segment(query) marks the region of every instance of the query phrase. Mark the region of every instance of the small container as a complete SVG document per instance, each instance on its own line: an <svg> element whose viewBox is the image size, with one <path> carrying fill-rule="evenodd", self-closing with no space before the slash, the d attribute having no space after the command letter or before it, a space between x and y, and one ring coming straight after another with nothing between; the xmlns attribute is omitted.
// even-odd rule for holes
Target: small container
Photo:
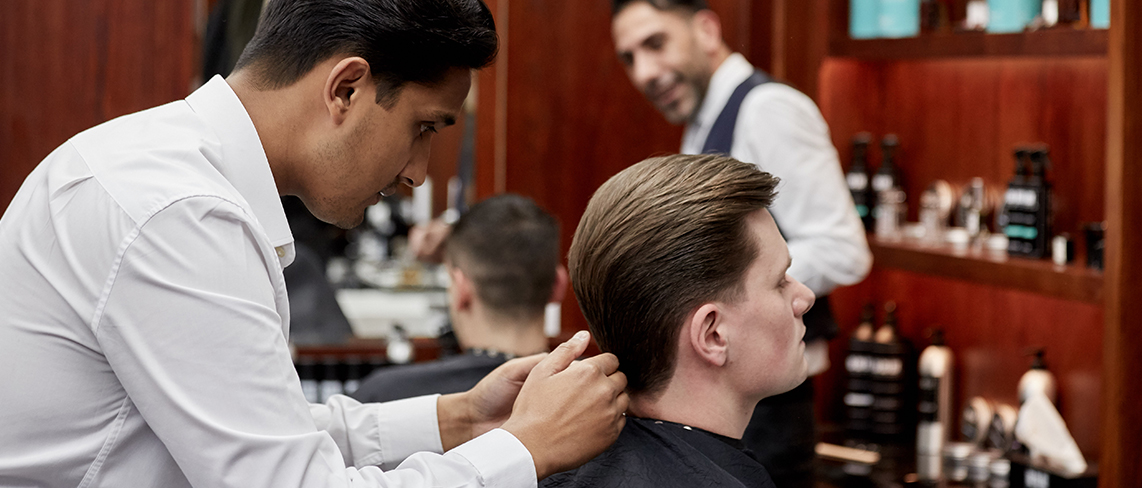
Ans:
<svg viewBox="0 0 1142 488"><path fill-rule="evenodd" d="M989 12L988 32L995 33L1019 33L1040 14L1042 6L1041 0L988 0Z"/></svg>
<svg viewBox="0 0 1142 488"><path fill-rule="evenodd" d="M851 39L869 39L878 37L880 32L878 15L880 2L879 0L850 0L850 8L849 31Z"/></svg>
<svg viewBox="0 0 1142 488"><path fill-rule="evenodd" d="M988 488L1007 488L1010 484L1011 461L1003 457L999 457L991 461L989 468Z"/></svg>
<svg viewBox="0 0 1142 488"><path fill-rule="evenodd" d="M968 464L968 480L976 484L980 484L988 482L990 478L990 466L993 460L999 456L999 452L987 450L989 451L977 451L969 457Z"/></svg>
<svg viewBox="0 0 1142 488"><path fill-rule="evenodd" d="M1063 233L1052 238L1052 261L1057 265L1061 266L1065 265L1074 259L1074 246L1069 234Z"/></svg>
<svg viewBox="0 0 1142 488"><path fill-rule="evenodd" d="M973 445L969 443L959 442L948 443L944 449L944 473L947 480L954 482L962 482L967 480L969 471L969 459L975 450Z"/></svg>
<svg viewBox="0 0 1142 488"><path fill-rule="evenodd" d="M989 19L990 15L988 1L986 0L969 0L965 8L966 14L963 24L964 30L973 30L978 31L985 30L989 23Z"/></svg>

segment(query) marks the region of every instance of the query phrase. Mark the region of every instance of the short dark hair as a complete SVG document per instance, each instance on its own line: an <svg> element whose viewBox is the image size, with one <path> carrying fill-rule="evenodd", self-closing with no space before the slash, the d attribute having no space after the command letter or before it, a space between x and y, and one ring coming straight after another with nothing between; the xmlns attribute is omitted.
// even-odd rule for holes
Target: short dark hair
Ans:
<svg viewBox="0 0 1142 488"><path fill-rule="evenodd" d="M674 10L683 10L692 13L708 9L707 1L703 0L612 0L612 15L616 15L631 4L641 2L646 3L659 10L665 11Z"/></svg>
<svg viewBox="0 0 1142 488"><path fill-rule="evenodd" d="M451 68L479 69L489 65L496 56L498 45L493 16L482 0L271 0L266 7L253 38L242 53L234 70L249 68L254 71L258 85L269 90L293 84L320 62L336 55L360 56L368 62L372 75L378 82L377 103L395 100L400 88L409 82L430 85L440 82Z"/></svg>
<svg viewBox="0 0 1142 488"><path fill-rule="evenodd" d="M745 272L758 254L758 246L745 221L750 214L769 207L775 195L778 178L751 165L726 156L708 155L677 155L647 159L620 172L601 186L590 200L574 236L569 255L569 270L577 301L601 350L615 354L627 379L629 393L653 393L664 386L673 374L679 332L687 315L703 303L719 300L733 303L741 297Z"/></svg>
<svg viewBox="0 0 1142 488"><path fill-rule="evenodd" d="M464 272L473 283L476 295L490 310L504 317L520 319L532 319L543 314L556 280L556 269L560 263L559 240L559 226L555 219L529 198L513 194L504 194L489 198L475 205L457 221L445 243L445 256L451 264Z"/></svg>

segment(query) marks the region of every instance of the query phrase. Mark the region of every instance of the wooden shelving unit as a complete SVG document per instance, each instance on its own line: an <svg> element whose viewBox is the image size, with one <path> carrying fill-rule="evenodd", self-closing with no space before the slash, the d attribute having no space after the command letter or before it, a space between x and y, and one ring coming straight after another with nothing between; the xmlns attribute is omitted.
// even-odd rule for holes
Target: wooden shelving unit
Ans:
<svg viewBox="0 0 1142 488"><path fill-rule="evenodd" d="M979 284L1017 289L1040 294L1101 305L1103 301L1103 277L1100 271L1074 265L1059 266L1049 261L1007 256L1006 252L997 252L974 248L957 249L950 246L933 247L910 241L886 241L870 236L870 246L877 266L967 281Z"/></svg>
<svg viewBox="0 0 1142 488"><path fill-rule="evenodd" d="M965 32L926 34L913 38L856 40L843 36L836 36L830 41L829 54L836 57L891 61L900 60L961 57L1078 56L1106 56L1108 47L1108 30L1061 28L1013 34L989 34L981 32Z"/></svg>

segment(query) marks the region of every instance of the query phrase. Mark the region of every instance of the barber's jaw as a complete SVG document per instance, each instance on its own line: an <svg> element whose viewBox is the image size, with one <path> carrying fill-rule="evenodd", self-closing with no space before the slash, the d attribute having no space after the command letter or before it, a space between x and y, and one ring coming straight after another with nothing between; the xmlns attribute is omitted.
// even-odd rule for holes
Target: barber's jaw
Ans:
<svg viewBox="0 0 1142 488"><path fill-rule="evenodd" d="M768 210L760 210L747 217L748 231L755 239L760 251L744 277L744 289L735 303L723 304L722 310L729 347L727 357L727 373L733 377L732 381L745 397L757 400L791 390L806 379L807 367L804 355L805 349L803 316L813 305L815 298L811 290L787 274L791 261L787 246Z"/></svg>
<svg viewBox="0 0 1142 488"><path fill-rule="evenodd" d="M391 194L401 185L415 187L423 183L426 176L432 136L439 130L456 122L471 85L471 69L454 68L437 84L407 83L398 90L394 99L376 101L377 85L362 58L346 58L331 70L322 94L328 120L317 143L301 196L310 211L320 219L346 229L359 225L363 220L366 208L377 203L383 196Z"/></svg>
<svg viewBox="0 0 1142 488"><path fill-rule="evenodd" d="M704 11L690 15L684 12L659 10L646 2L633 2L612 17L612 32L617 56L634 86L673 124L684 124L691 120L701 104L715 67L710 66L713 54L722 43L716 17L711 20L712 12Z"/></svg>

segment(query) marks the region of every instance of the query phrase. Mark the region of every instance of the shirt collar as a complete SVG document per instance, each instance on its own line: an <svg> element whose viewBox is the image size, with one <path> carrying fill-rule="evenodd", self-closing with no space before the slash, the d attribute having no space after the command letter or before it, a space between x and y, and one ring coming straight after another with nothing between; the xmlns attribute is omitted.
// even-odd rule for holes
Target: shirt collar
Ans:
<svg viewBox="0 0 1142 488"><path fill-rule="evenodd" d="M221 173L247 202L275 249L283 267L291 263L294 256L293 239L269 164L256 129L240 100L228 84L221 76L217 75L185 99L193 111L214 129L222 148L222 160L212 162Z"/></svg>
<svg viewBox="0 0 1142 488"><path fill-rule="evenodd" d="M756 70L741 53L733 53L719 66L711 78L702 103L697 115L691 123L689 130L706 131L713 124L736 88Z"/></svg>

